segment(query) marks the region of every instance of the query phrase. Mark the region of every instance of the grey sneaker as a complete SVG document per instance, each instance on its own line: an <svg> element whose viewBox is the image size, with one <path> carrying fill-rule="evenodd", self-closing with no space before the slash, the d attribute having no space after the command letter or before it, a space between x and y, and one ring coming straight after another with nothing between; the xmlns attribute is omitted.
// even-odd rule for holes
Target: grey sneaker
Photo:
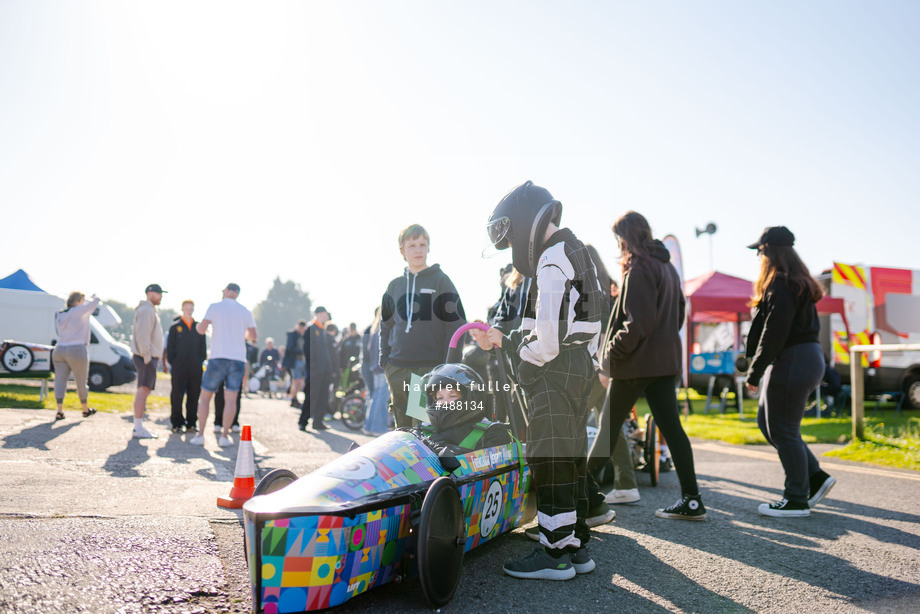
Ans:
<svg viewBox="0 0 920 614"><path fill-rule="evenodd" d="M707 514L701 500L701 494L694 496L685 496L670 507L656 510L655 515L661 518L682 519L687 520L700 521L705 520Z"/></svg>
<svg viewBox="0 0 920 614"><path fill-rule="evenodd" d="M571 561L571 557L567 552L556 558L549 555L544 548L539 547L530 555L519 560L507 562L503 567L504 572L512 577L524 579L567 580L574 578L577 572Z"/></svg>
<svg viewBox="0 0 920 614"><path fill-rule="evenodd" d="M595 569L596 565L588 552L587 547L583 546L577 550L575 554L571 556L571 562L577 574L584 574L589 573Z"/></svg>
<svg viewBox="0 0 920 614"><path fill-rule="evenodd" d="M611 509L607 503L603 501L589 510L588 511L585 520L588 527L595 527L606 524L613 520L616 515L615 511Z"/></svg>

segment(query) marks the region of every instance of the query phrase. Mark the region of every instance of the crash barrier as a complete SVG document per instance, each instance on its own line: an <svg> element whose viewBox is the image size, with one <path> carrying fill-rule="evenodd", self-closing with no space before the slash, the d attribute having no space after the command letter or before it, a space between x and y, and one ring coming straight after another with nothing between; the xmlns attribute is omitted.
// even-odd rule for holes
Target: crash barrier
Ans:
<svg viewBox="0 0 920 614"><path fill-rule="evenodd" d="M246 501L252 497L255 489L254 476L254 457L251 439L251 425L243 425L241 429L241 437L236 461L234 483L228 498L217 497L217 506L229 509L240 509Z"/></svg>
<svg viewBox="0 0 920 614"><path fill-rule="evenodd" d="M879 345L854 345L850 347L850 374L852 421L852 435L854 439L864 439L864 399L865 391L864 370L860 354L869 352L920 351L920 344L881 344Z"/></svg>

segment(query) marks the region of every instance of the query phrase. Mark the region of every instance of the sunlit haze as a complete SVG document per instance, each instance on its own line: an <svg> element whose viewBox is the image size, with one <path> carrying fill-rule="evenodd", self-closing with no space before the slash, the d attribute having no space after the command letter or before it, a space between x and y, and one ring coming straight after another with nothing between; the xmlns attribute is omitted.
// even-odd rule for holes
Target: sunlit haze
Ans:
<svg viewBox="0 0 920 614"><path fill-rule="evenodd" d="M509 189L530 178L564 203L562 223L597 248L616 278L618 253L610 227L629 208L646 214L657 237L673 233L681 243L686 278L717 270L750 279L756 275L756 256L746 248L767 225L785 224L796 233L798 251L815 274L836 261L920 269L920 198L920 79L920 2L483 2L60 2L0 1L0 204L4 246L0 278L23 267L40 287L61 296L74 288L134 305L153 281L168 290L162 305L178 310L183 298L195 299L199 318L230 280L241 284L240 302L251 308L264 299L274 277L297 282L341 324L367 325L389 280L403 271L396 234L411 222L424 225L432 236L429 263L439 263L457 286L470 318L481 318L498 296L498 272L511 255L482 259L487 215ZM718 225L715 235L695 236L710 221Z"/></svg>

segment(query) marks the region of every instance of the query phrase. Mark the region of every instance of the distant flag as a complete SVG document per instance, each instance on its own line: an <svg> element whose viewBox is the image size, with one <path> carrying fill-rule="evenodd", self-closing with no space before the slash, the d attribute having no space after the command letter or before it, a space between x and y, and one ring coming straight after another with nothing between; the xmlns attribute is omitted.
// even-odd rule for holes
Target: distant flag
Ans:
<svg viewBox="0 0 920 614"><path fill-rule="evenodd" d="M671 263L676 270L680 281L681 292L684 292L684 278L680 245L676 237L669 234L662 239L662 242L668 250L670 254ZM686 322L680 332L682 348L682 376L684 388L688 386L688 366L687 343L688 328ZM686 309L686 314L690 313L689 303Z"/></svg>

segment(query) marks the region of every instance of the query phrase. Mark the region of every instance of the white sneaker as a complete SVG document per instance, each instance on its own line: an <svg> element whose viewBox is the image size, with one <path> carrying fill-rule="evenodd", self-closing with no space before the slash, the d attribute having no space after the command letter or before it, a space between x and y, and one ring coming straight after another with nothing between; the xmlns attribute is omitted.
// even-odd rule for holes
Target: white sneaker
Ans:
<svg viewBox="0 0 920 614"><path fill-rule="evenodd" d="M158 438L158 434L153 434L148 431L142 426L140 427L136 427L133 429L132 438L146 439L148 438L153 439Z"/></svg>
<svg viewBox="0 0 920 614"><path fill-rule="evenodd" d="M241 428L240 425L234 425L231 427L231 431L237 433L241 432Z"/></svg>
<svg viewBox="0 0 920 614"><path fill-rule="evenodd" d="M205 441L203 435L197 435L193 437L187 442L193 445L204 446Z"/></svg>
<svg viewBox="0 0 920 614"><path fill-rule="evenodd" d="M213 427L213 432L218 433L220 433L222 430L222 426L218 425L215 424Z"/></svg>
<svg viewBox="0 0 920 614"><path fill-rule="evenodd" d="M218 440L218 442L219 446L224 447L232 446L233 445L233 441L228 437L221 436Z"/></svg>
<svg viewBox="0 0 920 614"><path fill-rule="evenodd" d="M605 496L605 502L609 504L621 504L634 503L640 501L641 498L638 489L628 489L624 490L614 490Z"/></svg>

